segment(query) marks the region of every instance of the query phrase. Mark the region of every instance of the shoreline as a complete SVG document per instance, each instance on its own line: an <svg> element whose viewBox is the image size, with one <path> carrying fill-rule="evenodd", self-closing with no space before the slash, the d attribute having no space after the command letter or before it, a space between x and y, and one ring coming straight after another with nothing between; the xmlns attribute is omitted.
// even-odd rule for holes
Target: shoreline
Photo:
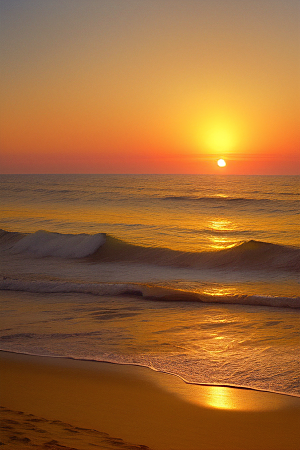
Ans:
<svg viewBox="0 0 300 450"><path fill-rule="evenodd" d="M131 446L117 448L140 448L147 446L154 450L295 450L299 448L300 438L299 422L300 416L300 399L294 396L234 387L196 385L187 383L175 375L155 371L146 367L57 357L35 356L5 351L0 351L1 379L1 404L6 410L22 412L44 420L65 423L73 427L95 430L121 440ZM73 443L73 448L89 448L77 446Z"/></svg>
<svg viewBox="0 0 300 450"><path fill-rule="evenodd" d="M45 355L38 355L31 353L22 352L10 350L4 350L0 348L0 359L1 357L1 353L5 353L19 355L29 356L41 358L60 359L83 362L110 364L118 366L122 366L137 367L148 369L156 373L163 374L171 376L176 377L180 380L187 385L193 386L197 386L235 389L265 393L287 396L293 398L300 399L300 393L299 395L291 393L262 389L240 385L227 384L199 383L186 380L185 378L175 373L165 371L156 369L153 367L136 363L127 363L117 362L111 361L90 359L76 358L71 356Z"/></svg>

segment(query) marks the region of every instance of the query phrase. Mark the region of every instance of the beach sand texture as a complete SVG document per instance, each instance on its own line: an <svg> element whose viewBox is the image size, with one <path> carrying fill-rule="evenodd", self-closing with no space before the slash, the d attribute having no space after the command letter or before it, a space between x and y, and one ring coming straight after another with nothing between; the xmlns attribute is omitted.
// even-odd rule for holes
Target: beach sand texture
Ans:
<svg viewBox="0 0 300 450"><path fill-rule="evenodd" d="M107 449L122 448L126 449L149 448L156 450L295 450L299 448L300 438L299 422L300 416L300 399L284 395L232 388L188 385L176 376L156 372L142 367L56 358L40 357L1 352L1 413L5 415L2 424L1 441L6 449L41 448L60 449L70 448L85 449L94 448Z"/></svg>
<svg viewBox="0 0 300 450"><path fill-rule="evenodd" d="M57 420L51 420L39 417L32 414L26 414L21 411L14 411L0 406L1 428L1 444L6 450L13 449L60 450L82 450L91 449L112 450L116 449L131 450L150 450L148 446L130 444L125 442L119 438L113 438L106 433L95 430L79 427L75 427L70 424Z"/></svg>

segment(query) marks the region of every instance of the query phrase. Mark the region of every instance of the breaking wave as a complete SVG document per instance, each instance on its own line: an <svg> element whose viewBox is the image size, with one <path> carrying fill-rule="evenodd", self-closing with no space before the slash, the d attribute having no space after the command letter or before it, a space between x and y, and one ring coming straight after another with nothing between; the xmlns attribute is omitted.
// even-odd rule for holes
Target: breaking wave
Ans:
<svg viewBox="0 0 300 450"><path fill-rule="evenodd" d="M12 253L28 253L40 257L45 257L50 256L68 258L84 258L94 253L105 241L105 234L97 234L93 235L85 234L65 234L42 231L38 231L34 233L26 235L18 233L4 232L6 231L1 230L0 237L0 244L2 243L6 245Z"/></svg>
<svg viewBox="0 0 300 450"><path fill-rule="evenodd" d="M192 252L180 251L157 247L145 247L129 243L102 233L92 235L86 234L65 234L41 231L30 234L25 234L2 231L0 233L0 245L2 249L14 254L21 253L32 255L38 257L87 258L87 262L129 262L183 268L203 269L264 270L285 270L294 272L300 270L300 248L251 240L239 244L233 247L216 251Z"/></svg>
<svg viewBox="0 0 300 450"><path fill-rule="evenodd" d="M300 297L288 297L253 295L234 295L230 294L222 295L217 295L187 291L160 287L154 285L133 283L78 283L62 281L32 281L17 279L3 278L0 282L0 290L29 292L32 293L58 293L63 294L67 293L78 294L86 294L100 296L136 296L144 298L146 300L172 302L191 302L214 303L261 306L293 308L300 308Z"/></svg>

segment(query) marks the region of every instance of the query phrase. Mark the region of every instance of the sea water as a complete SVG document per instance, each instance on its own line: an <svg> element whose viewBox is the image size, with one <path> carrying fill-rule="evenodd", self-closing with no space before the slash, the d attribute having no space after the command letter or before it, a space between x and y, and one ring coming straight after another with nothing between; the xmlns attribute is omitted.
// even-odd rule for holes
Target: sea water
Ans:
<svg viewBox="0 0 300 450"><path fill-rule="evenodd" d="M1 175L1 243L1 310L0 349L31 354L136 364L176 374L189 382L240 386L300 395L299 378L300 311L299 284L300 253L299 242L299 177L278 176L98 175Z"/></svg>

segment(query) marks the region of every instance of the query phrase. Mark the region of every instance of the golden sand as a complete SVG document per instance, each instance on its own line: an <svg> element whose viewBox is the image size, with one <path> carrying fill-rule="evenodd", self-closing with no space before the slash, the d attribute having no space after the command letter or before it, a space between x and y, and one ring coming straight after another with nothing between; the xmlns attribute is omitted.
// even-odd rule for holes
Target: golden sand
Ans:
<svg viewBox="0 0 300 450"><path fill-rule="evenodd" d="M175 376L155 372L147 368L58 358L39 357L0 352L1 386L1 411L4 415L1 441L6 449L71 449L141 449L149 447L154 450L295 450L300 448L300 399L283 395L223 387L195 386L187 384Z"/></svg>
<svg viewBox="0 0 300 450"><path fill-rule="evenodd" d="M51 420L39 417L19 411L14 411L0 406L1 430L1 445L4 445L4 449L10 450L17 449L21 450L26 449L47 450L86 450L90 449L111 450L150 450L148 446L130 444L125 442L119 438L113 438L106 433L95 430L79 427L75 427L70 424L57 420Z"/></svg>

